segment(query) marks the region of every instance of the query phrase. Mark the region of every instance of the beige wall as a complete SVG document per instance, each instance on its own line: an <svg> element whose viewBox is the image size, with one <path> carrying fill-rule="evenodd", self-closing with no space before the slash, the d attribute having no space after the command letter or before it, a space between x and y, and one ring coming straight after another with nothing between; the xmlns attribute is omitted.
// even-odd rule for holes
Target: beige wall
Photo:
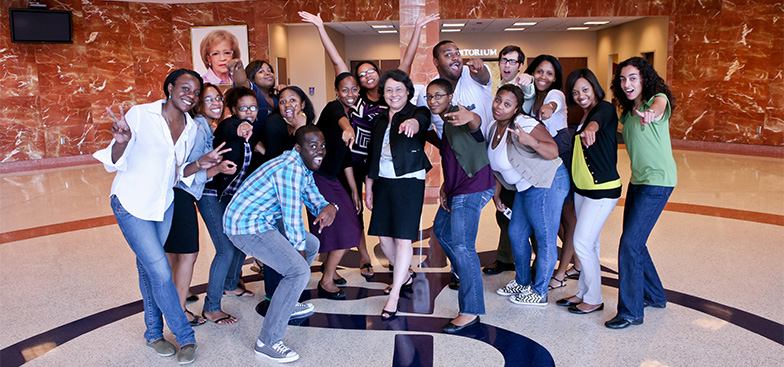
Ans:
<svg viewBox="0 0 784 367"><path fill-rule="evenodd" d="M275 62L277 58L288 58L289 51L288 28L285 24L269 24L269 38L270 44L269 55L270 59L268 60L273 66L277 66ZM278 80L278 84L287 84L287 80ZM276 67L276 74L279 67Z"/></svg>
<svg viewBox="0 0 784 367"><path fill-rule="evenodd" d="M328 101L334 98L334 88L331 83L327 82L329 73L334 74L331 62L329 62L315 27L309 26L288 26L288 52L289 78L292 85L300 86L307 94L310 87L315 87L315 94L309 97L314 105L317 115Z"/></svg>
<svg viewBox="0 0 784 367"><path fill-rule="evenodd" d="M591 69L596 75L598 80L606 90L608 100L612 98L609 87L611 65L609 60L611 55L618 54L618 63L634 56L640 56L644 52L654 52L654 61L653 66L661 77L667 79L668 37L669 17L649 17L598 31L597 38L597 56L599 60L597 67Z"/></svg>

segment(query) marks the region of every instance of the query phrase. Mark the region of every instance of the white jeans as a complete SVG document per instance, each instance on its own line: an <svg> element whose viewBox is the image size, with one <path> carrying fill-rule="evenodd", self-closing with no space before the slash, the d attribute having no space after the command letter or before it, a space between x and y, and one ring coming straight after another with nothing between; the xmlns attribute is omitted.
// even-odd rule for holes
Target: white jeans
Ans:
<svg viewBox="0 0 784 367"><path fill-rule="evenodd" d="M575 251L582 265L582 270L578 282L578 290L577 297L582 298L583 302L593 305L597 305L603 303L601 291L601 274L599 258L600 252L600 232L607 219L619 200L619 198L609 199L591 199L575 193L574 198L577 221L574 234L574 245Z"/></svg>

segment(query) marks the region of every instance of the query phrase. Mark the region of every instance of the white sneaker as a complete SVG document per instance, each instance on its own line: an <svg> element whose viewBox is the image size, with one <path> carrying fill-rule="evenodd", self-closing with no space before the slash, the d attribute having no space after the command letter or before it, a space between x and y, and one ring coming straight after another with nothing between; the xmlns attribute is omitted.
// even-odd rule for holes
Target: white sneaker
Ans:
<svg viewBox="0 0 784 367"><path fill-rule="evenodd" d="M258 339L253 349L257 355L261 355L279 363L286 363L295 361L299 358L298 354L284 345L282 341L279 341L272 345L266 345Z"/></svg>
<svg viewBox="0 0 784 367"><path fill-rule="evenodd" d="M510 296L510 301L516 304L530 306L546 306L548 303L546 295L542 296L532 291L526 294L517 294Z"/></svg>
<svg viewBox="0 0 784 367"><path fill-rule="evenodd" d="M297 302L295 305L290 318L294 319L306 317L312 315L315 308L314 304Z"/></svg>
<svg viewBox="0 0 784 367"><path fill-rule="evenodd" d="M518 294L525 294L531 292L530 286L524 286L520 285L513 279L505 286L499 289L495 292L499 295L504 296L510 296Z"/></svg>

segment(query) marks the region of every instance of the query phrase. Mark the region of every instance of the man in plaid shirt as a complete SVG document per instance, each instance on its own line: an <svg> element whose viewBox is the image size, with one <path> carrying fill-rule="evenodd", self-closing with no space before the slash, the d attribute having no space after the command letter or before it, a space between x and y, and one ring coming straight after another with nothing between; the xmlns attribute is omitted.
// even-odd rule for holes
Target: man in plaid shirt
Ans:
<svg viewBox="0 0 784 367"><path fill-rule="evenodd" d="M224 230L236 247L248 255L255 257L281 274L283 278L270 303L255 349L258 354L279 362L289 362L298 359L299 355L284 345L282 341L288 321L296 304L310 277L310 266L318 252L319 242L317 238L305 230L302 212L302 204L317 217L312 225L318 225L320 229L332 224L338 208L336 204L327 203L316 187L312 173L319 169L325 153L324 136L318 128L312 125L307 125L298 129L295 134L296 144L293 150L288 151L264 164L246 179L228 205L223 219Z"/></svg>

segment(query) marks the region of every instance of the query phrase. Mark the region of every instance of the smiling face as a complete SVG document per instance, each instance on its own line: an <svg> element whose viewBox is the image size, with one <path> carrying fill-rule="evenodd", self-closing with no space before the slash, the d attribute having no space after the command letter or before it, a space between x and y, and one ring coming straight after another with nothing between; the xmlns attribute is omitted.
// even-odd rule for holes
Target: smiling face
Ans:
<svg viewBox="0 0 784 367"><path fill-rule="evenodd" d="M379 73L373 65L368 63L364 63L357 68L357 77L358 75L360 85L364 88L370 90L375 90L378 86Z"/></svg>
<svg viewBox="0 0 784 367"><path fill-rule="evenodd" d="M451 106L452 95L447 93L441 86L437 85L429 85L426 92L428 106L432 114L439 115L448 111Z"/></svg>
<svg viewBox="0 0 784 367"><path fill-rule="evenodd" d="M350 107L355 105L358 98L359 89L355 80L354 77L346 77L339 82L338 87L336 91L336 97L338 101L346 107Z"/></svg>
<svg viewBox="0 0 784 367"><path fill-rule="evenodd" d="M287 120L292 120L293 118L301 113L304 107L304 102L300 98L298 94L292 90L288 89L282 92L279 97L279 109L282 116Z"/></svg>
<svg viewBox="0 0 784 367"><path fill-rule="evenodd" d="M543 61L535 68L533 77L535 81L535 86L538 91L544 91L548 90L555 80L555 70L552 64L548 61Z"/></svg>
<svg viewBox="0 0 784 367"><path fill-rule="evenodd" d="M502 122L508 122L514 115L516 111L518 102L517 97L509 91L501 90L496 95L493 101L493 115L496 120Z"/></svg>
<svg viewBox="0 0 784 367"><path fill-rule="evenodd" d="M384 93L383 97L392 112L397 112L401 110L405 105L407 103L408 91L404 84L393 79L389 78L386 82L384 89Z"/></svg>
<svg viewBox="0 0 784 367"><path fill-rule="evenodd" d="M224 101L218 91L214 87L210 87L205 89L201 96L203 105L202 108L203 109L202 114L214 120L216 119L220 119L222 116L224 108Z"/></svg>
<svg viewBox="0 0 784 367"><path fill-rule="evenodd" d="M224 40L219 43L207 51L209 63L214 72L219 75L228 73L227 63L233 58L233 52L231 44L228 40Z"/></svg>
<svg viewBox="0 0 784 367"><path fill-rule="evenodd" d="M242 97L238 100L237 105L232 111L238 118L242 120L255 121L256 117L258 113L258 105L257 100L252 96L249 95Z"/></svg>
<svg viewBox="0 0 784 367"><path fill-rule="evenodd" d="M585 110L589 110L595 106L598 102L595 95L592 85L584 78L579 78L575 83L573 88L571 92L573 98L578 105Z"/></svg>
<svg viewBox="0 0 784 367"><path fill-rule="evenodd" d="M620 77L620 84L628 100L639 102L641 98L642 92L642 78L639 69L634 66L628 65L621 70Z"/></svg>
<svg viewBox="0 0 784 367"><path fill-rule="evenodd" d="M192 75L186 73L178 77L173 84L169 84L167 88L170 96L168 101L173 103L177 109L183 112L188 112L196 105L200 91L200 84L197 78Z"/></svg>
<svg viewBox="0 0 784 367"><path fill-rule="evenodd" d="M499 64L500 73L503 81L505 82L509 82L513 81L522 68L523 64L517 60L520 58L518 51L513 51L502 55Z"/></svg>
<svg viewBox="0 0 784 367"><path fill-rule="evenodd" d="M295 144L295 150L300 153L301 158L306 167L312 171L317 171L321 166L326 150L325 138L321 132L309 132L304 135L301 143L299 142Z"/></svg>
<svg viewBox="0 0 784 367"><path fill-rule="evenodd" d="M434 63L441 77L457 81L460 77L462 70L463 61L462 60L459 49L455 43L447 43L442 45L441 45L438 51L438 57L434 59Z"/></svg>
<svg viewBox="0 0 784 367"><path fill-rule="evenodd" d="M256 73L253 78L253 83L260 87L262 89L269 89L274 87L275 81L275 75L271 68L269 64L263 63L262 65Z"/></svg>

